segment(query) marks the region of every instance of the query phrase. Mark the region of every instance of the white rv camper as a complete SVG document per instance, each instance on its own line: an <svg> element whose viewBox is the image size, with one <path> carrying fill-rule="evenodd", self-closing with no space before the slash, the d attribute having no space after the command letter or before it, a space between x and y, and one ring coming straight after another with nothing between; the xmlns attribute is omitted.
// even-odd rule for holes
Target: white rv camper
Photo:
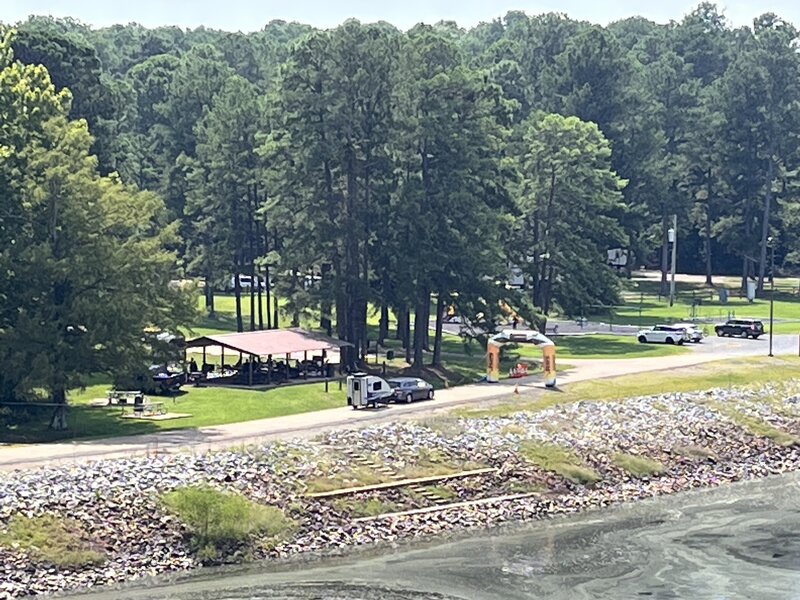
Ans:
<svg viewBox="0 0 800 600"><path fill-rule="evenodd" d="M388 403L394 394L394 390L385 380L380 377L363 373L355 373L347 377L347 404L355 409L369 406L376 407L378 403Z"/></svg>

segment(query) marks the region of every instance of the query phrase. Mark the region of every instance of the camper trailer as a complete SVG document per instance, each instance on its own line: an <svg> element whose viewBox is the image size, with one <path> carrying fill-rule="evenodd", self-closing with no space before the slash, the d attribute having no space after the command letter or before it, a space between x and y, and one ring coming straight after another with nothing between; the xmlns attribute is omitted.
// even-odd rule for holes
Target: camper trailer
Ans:
<svg viewBox="0 0 800 600"><path fill-rule="evenodd" d="M348 405L355 409L368 406L377 407L378 403L388 403L394 394L394 390L385 380L380 377L362 373L355 373L347 377L347 399Z"/></svg>

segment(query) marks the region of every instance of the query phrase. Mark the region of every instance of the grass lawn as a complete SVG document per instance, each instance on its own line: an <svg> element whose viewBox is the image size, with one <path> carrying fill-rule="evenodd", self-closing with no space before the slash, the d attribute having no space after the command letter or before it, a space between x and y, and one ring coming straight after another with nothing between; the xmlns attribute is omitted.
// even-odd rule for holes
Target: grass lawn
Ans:
<svg viewBox="0 0 800 600"><path fill-rule="evenodd" d="M557 348L557 358L562 359L576 358L587 359L604 359L639 358L658 357L685 353L689 351L686 346L672 346L664 344L640 344L634 336L625 336L603 335L598 334L582 336L556 336L552 338ZM541 351L532 346L521 346L516 350L509 351L509 353L518 353L522 356L529 357L541 356Z"/></svg>
<svg viewBox="0 0 800 600"><path fill-rule="evenodd" d="M607 309L595 310L592 318L621 325L625 324L648 326L659 323L698 320L709 322L721 322L729 318L756 318L768 321L770 307L769 294L752 302L744 298L730 296L726 304L720 303L717 291L695 282L676 282L677 299L671 308L667 298L658 296L658 281L635 279L629 282L629 289L623 294L624 304L613 309L613 316ZM800 296L786 282L776 283L774 309L775 333L800 333ZM727 280L724 285L738 294L738 285L728 286Z"/></svg>
<svg viewBox="0 0 800 600"><path fill-rule="evenodd" d="M120 418L120 408L92 407L88 405L91 400L104 397L110 386L102 383L89 386L82 392L76 390L69 394L68 431L54 432L47 428L47 417L51 409L43 409L29 421L25 427L7 429L0 437L1 442L43 442L70 439L121 436L224 424L295 414L345 406L346 402L344 390L339 391L337 383L331 382L328 394L324 390L324 384L320 383L286 386L266 391L259 391L209 387L200 388L186 387L185 393L173 399L153 397L153 401L164 401L169 412L188 413L190 417L165 421L154 421Z"/></svg>
<svg viewBox="0 0 800 600"><path fill-rule="evenodd" d="M747 357L705 363L688 367L572 383L566 389L553 391L535 400L501 404L485 409L457 409L454 414L469 416L500 416L527 410L539 410L561 403L581 401L618 400L633 397L658 394L668 392L687 392L720 387L730 387L781 381L800 378L800 357Z"/></svg>

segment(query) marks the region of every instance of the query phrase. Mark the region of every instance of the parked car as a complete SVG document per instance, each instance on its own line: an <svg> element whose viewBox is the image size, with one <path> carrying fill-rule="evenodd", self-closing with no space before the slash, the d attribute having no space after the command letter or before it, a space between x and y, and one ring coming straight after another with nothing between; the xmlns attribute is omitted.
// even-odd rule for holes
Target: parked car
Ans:
<svg viewBox="0 0 800 600"><path fill-rule="evenodd" d="M756 339L765 333L762 321L751 319L730 319L723 324L719 324L715 326L716 335L720 337L727 336L735 336L745 338L749 337Z"/></svg>
<svg viewBox="0 0 800 600"><path fill-rule="evenodd" d="M394 394L393 398L395 402L403 401L410 404L413 400L427 399L432 399L434 396L434 390L432 385L421 379L410 377L399 377L388 380L388 384L394 389Z"/></svg>
<svg viewBox="0 0 800 600"><path fill-rule="evenodd" d="M685 329L688 337L688 341L695 343L701 342L704 337L703 331L693 324L689 323L678 323L672 325L672 327Z"/></svg>
<svg viewBox="0 0 800 600"><path fill-rule="evenodd" d="M637 338L640 343L663 343L671 345L681 345L690 338L688 335L685 328L668 325L657 325L650 329L638 331Z"/></svg>

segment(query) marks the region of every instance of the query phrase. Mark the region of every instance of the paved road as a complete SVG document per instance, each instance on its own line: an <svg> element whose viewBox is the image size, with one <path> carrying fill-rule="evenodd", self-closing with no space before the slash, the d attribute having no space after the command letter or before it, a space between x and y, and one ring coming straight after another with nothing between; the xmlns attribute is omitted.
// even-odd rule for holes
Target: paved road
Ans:
<svg viewBox="0 0 800 600"><path fill-rule="evenodd" d="M0 448L0 470L27 468L49 464L66 464L92 460L184 451L203 451L284 438L313 436L331 429L364 426L374 423L409 419L445 411L456 406L485 403L514 398L515 387L527 396L547 393L538 375L518 380L506 380L496 384L477 384L439 391L434 401L403 405L393 405L377 410L353 410L345 407L289 416L195 429L95 440L9 447ZM710 338L702 344L692 347L689 353L665 357L649 358L587 360L568 359L573 368L559 376L559 386L577 381L642 372L677 368L721 359L753 355L767 355L767 340L747 340ZM796 354L798 346L796 336L781 335L774 338L774 354Z"/></svg>

